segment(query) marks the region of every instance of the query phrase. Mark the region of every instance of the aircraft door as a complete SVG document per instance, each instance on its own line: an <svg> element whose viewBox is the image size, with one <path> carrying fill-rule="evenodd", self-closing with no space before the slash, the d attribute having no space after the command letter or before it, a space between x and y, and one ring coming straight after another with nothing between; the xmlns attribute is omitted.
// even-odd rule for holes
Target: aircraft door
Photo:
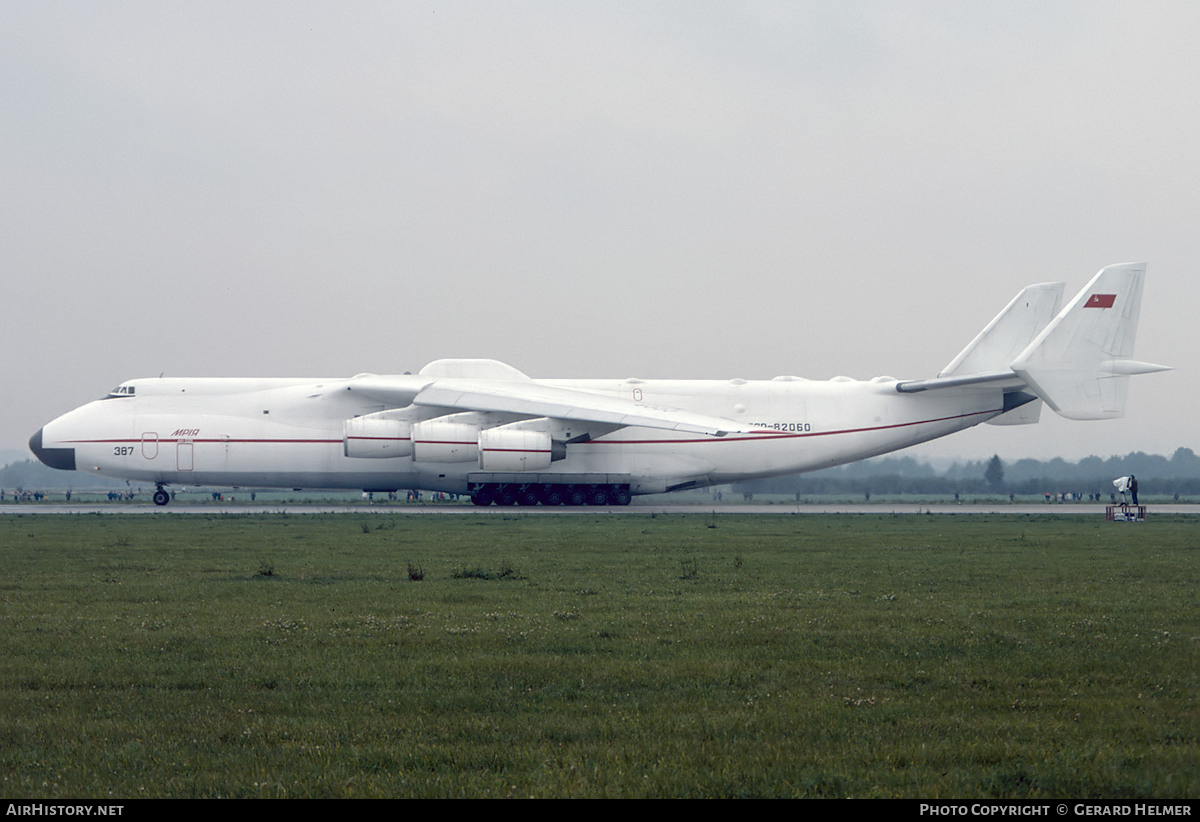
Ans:
<svg viewBox="0 0 1200 822"><path fill-rule="evenodd" d="M189 439L182 439L177 441L177 470L182 472L193 470L193 442Z"/></svg>
<svg viewBox="0 0 1200 822"><path fill-rule="evenodd" d="M156 458L158 454L158 437L156 432L143 432L141 442L141 448L142 454L145 459L152 460Z"/></svg>

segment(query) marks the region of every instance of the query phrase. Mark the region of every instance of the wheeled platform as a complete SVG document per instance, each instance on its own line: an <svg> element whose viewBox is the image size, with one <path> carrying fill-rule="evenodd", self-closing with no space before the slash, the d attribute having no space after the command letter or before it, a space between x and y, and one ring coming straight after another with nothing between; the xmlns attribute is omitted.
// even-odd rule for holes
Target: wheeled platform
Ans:
<svg viewBox="0 0 1200 822"><path fill-rule="evenodd" d="M1106 521L1142 522L1146 521L1147 507L1143 505L1139 505L1119 504L1120 505L1111 505L1106 507Z"/></svg>

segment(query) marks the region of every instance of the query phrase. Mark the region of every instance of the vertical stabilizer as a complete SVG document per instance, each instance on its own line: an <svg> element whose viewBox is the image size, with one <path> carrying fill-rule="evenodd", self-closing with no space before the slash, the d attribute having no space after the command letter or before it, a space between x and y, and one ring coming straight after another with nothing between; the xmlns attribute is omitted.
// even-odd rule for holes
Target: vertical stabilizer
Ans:
<svg viewBox="0 0 1200 822"><path fill-rule="evenodd" d="M1062 416L1073 419L1103 419L1123 416L1125 407L1129 375L1163 370L1167 367L1131 361L1136 335L1146 263L1126 263L1107 267L1101 270L1011 363L1012 370L1024 380L1034 392Z"/></svg>
<svg viewBox="0 0 1200 822"><path fill-rule="evenodd" d="M1063 283L1044 283L1026 287L939 373L939 377L962 376L1008 370L1014 359L1023 352L1036 335L1048 325L1058 312L1064 288Z"/></svg>

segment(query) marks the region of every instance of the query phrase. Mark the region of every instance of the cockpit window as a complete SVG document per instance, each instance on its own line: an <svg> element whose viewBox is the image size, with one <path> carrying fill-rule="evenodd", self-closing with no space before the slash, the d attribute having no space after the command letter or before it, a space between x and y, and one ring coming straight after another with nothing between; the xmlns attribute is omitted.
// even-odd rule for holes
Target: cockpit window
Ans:
<svg viewBox="0 0 1200 822"><path fill-rule="evenodd" d="M109 392L109 397L118 397L131 396L135 394L135 386L129 385L121 385Z"/></svg>

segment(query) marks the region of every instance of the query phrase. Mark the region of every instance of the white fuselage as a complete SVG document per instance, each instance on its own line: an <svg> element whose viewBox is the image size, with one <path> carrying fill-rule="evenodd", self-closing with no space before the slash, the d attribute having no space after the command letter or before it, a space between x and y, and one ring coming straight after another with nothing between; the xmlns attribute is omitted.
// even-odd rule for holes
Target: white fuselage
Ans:
<svg viewBox="0 0 1200 822"><path fill-rule="evenodd" d="M345 424L348 419L385 411L387 404L349 390L351 379L152 378L130 381L110 395L59 417L39 431L41 453L72 452L75 470L159 484L388 490L414 488L466 493L472 482L488 481L467 441L465 454L448 461L421 461L412 454L375 459L347 456ZM554 482L553 477L619 477L635 495L814 470L889 452L965 429L1001 414L1004 402L1000 387L981 386L914 394L897 393L895 379L810 381L793 377L766 381L590 380L539 380L536 384L619 398L650 408L679 410L726 418L754 428L754 432L712 436L633 426L607 428L604 433L567 442L564 455L536 472L538 483ZM518 416L481 414L482 427L511 423ZM423 408L420 419L452 414ZM411 376L414 386L429 380Z"/></svg>
<svg viewBox="0 0 1200 822"><path fill-rule="evenodd" d="M1043 403L1069 419L1107 419L1123 415L1129 376L1166 368L1131 360L1146 266L1132 262L1105 267L1060 310L1061 283L1027 285L935 378L902 382L892 379L813 381L785 376L766 381L624 380L534 380L509 365L489 359L443 359L428 363L417 375L385 376L364 374L342 379L144 379L124 383L107 396L48 423L30 439L30 448L46 465L165 485L179 484L382 490L426 489L469 494L477 505L627 504L631 496L809 471L875 456L950 434L1003 415L998 424L1036 423ZM154 502L164 505L169 497L160 486Z"/></svg>

